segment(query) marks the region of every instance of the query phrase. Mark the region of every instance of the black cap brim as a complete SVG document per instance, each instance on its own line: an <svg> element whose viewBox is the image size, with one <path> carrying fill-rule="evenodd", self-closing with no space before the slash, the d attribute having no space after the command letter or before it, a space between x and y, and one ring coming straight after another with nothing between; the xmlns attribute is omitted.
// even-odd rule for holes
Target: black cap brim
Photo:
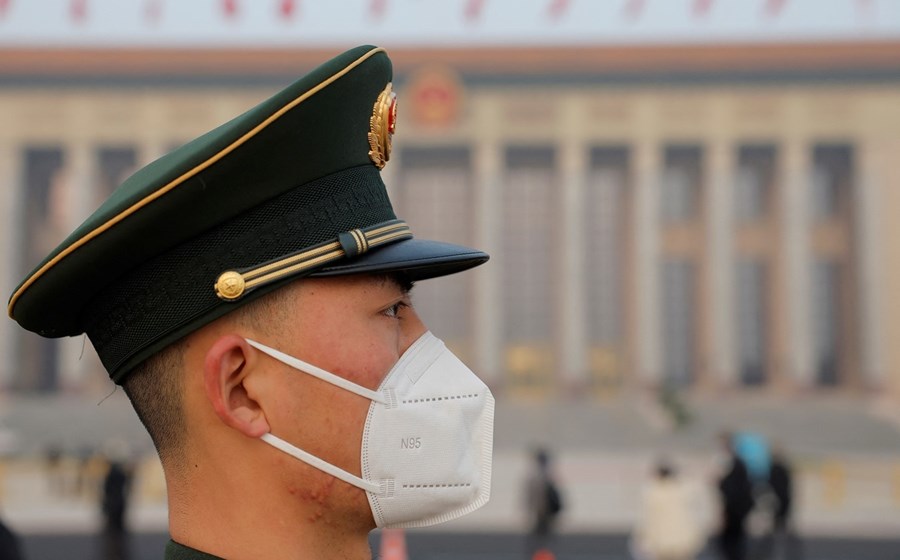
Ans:
<svg viewBox="0 0 900 560"><path fill-rule="evenodd" d="M414 238L393 243L345 262L340 262L316 271L309 276L322 277L355 274L403 272L409 280L416 281L457 273L482 264L489 259L488 254L478 250L458 245L436 241L416 239Z"/></svg>

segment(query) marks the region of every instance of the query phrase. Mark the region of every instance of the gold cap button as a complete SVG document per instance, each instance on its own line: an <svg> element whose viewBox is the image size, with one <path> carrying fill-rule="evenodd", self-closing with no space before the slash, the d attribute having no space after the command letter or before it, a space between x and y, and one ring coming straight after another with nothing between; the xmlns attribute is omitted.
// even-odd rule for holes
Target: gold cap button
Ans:
<svg viewBox="0 0 900 560"><path fill-rule="evenodd" d="M243 277L240 273L233 271L226 271L220 275L215 284L216 293L219 298L225 300L233 300L241 297L245 290L245 282Z"/></svg>

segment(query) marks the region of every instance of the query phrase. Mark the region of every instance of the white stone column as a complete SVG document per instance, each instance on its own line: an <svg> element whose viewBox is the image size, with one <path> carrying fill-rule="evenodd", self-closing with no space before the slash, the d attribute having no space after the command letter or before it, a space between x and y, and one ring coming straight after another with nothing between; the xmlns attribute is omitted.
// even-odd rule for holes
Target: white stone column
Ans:
<svg viewBox="0 0 900 560"><path fill-rule="evenodd" d="M503 147L499 139L497 117L501 113L496 99L481 98L473 108L477 115L474 121L479 123L473 147L473 158L475 247L488 253L492 257L489 262L471 271L474 278L474 341L477 372L488 385L503 385L502 337L501 333L502 301L499 281L502 264L501 246L502 210Z"/></svg>
<svg viewBox="0 0 900 560"><path fill-rule="evenodd" d="M584 191L588 168L588 158L587 147L574 135L570 135L560 145L559 163L561 167L562 186L560 210L560 220L562 236L559 295L561 299L560 330L561 369L562 381L566 386L575 388L583 386L587 380L586 338L585 287L585 257Z"/></svg>
<svg viewBox="0 0 900 560"><path fill-rule="evenodd" d="M780 214L783 220L781 229L784 233L783 272L787 308L787 351L784 357L787 374L793 382L800 386L808 386L814 383L811 301L811 253L810 242L813 174L809 157L809 146L802 138L788 138L784 144L784 157L779 184L782 190L780 198L784 206Z"/></svg>
<svg viewBox="0 0 900 560"><path fill-rule="evenodd" d="M66 190L56 195L64 198L67 205L64 223L59 224L65 236L76 228L95 210L94 204L97 200L95 174L96 164L92 145L83 138L69 140L64 146L63 163L64 167L63 176L64 185L59 187ZM60 338L58 345L58 386L61 390L74 391L85 389L86 376L93 370L94 361L84 359L90 344L83 336Z"/></svg>
<svg viewBox="0 0 900 560"><path fill-rule="evenodd" d="M709 143L705 174L707 178L705 193L708 225L705 250L708 260L709 290L701 296L707 298L708 316L707 335L709 339L709 373L717 383L730 386L737 382L736 351L734 232L734 191L737 186L732 144L726 140L718 139Z"/></svg>
<svg viewBox="0 0 900 560"><path fill-rule="evenodd" d="M137 150L136 159L137 163L135 171L158 159L167 153L166 146L163 140L152 138L144 138L135 149Z"/></svg>
<svg viewBox="0 0 900 560"><path fill-rule="evenodd" d="M876 389L884 387L887 381L884 360L884 332L886 328L884 317L885 302L882 297L886 292L882 283L880 245L887 239L884 235L880 221L883 205L885 185L877 170L886 167L886 151L876 145L861 143L859 147L858 173L854 185L854 213L853 220L858 284L858 300L860 304L858 320L860 332L860 352L861 378L867 387Z"/></svg>
<svg viewBox="0 0 900 560"><path fill-rule="evenodd" d="M137 167L141 168L158 159L175 148L172 128L169 123L168 102L162 98L151 97L143 99L139 107L140 115L138 120L140 129L140 136L135 136L137 143Z"/></svg>
<svg viewBox="0 0 900 560"><path fill-rule="evenodd" d="M9 296L22 279L24 273L21 269L22 257L21 253L24 231L22 212L24 193L22 182L22 163L19 152L20 147L11 140L4 138L0 144L0 213L3 225L0 237L0 262L4 265L0 288L5 297ZM0 349L5 357L0 368L0 390L13 384L15 372L20 371L18 346L21 330L15 322L8 320L0 320Z"/></svg>
<svg viewBox="0 0 900 560"><path fill-rule="evenodd" d="M635 353L636 373L642 383L654 384L662 382L661 351L660 276L659 250L660 222L660 192L661 174L659 145L649 140L638 140L634 146L634 179L635 191L634 202L633 235L635 250L635 291L636 303Z"/></svg>

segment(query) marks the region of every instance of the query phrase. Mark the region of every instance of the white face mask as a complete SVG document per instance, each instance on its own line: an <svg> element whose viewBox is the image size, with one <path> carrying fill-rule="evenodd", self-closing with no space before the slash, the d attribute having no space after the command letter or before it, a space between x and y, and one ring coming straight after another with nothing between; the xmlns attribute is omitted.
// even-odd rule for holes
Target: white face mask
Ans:
<svg viewBox="0 0 900 560"><path fill-rule="evenodd" d="M361 452L361 478L304 451L270 433L262 436L262 440L306 463L366 491L377 527L422 527L451 520L476 510L487 502L490 496L494 400L487 386L433 335L428 331L408 348L382 382L376 392L249 339L249 344L285 364L373 401L370 406L364 429Z"/></svg>

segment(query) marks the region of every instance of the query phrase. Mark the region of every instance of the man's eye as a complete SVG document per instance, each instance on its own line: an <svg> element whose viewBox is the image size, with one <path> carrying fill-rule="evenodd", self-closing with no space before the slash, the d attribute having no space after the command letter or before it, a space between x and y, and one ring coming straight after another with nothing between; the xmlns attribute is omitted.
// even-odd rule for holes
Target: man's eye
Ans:
<svg viewBox="0 0 900 560"><path fill-rule="evenodd" d="M401 301L389 307L383 311L383 314L389 317L394 318L399 318L399 315L402 309L410 306L406 303Z"/></svg>

